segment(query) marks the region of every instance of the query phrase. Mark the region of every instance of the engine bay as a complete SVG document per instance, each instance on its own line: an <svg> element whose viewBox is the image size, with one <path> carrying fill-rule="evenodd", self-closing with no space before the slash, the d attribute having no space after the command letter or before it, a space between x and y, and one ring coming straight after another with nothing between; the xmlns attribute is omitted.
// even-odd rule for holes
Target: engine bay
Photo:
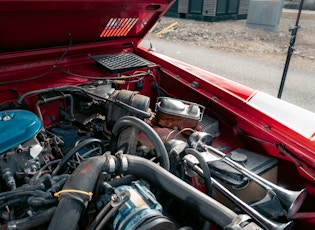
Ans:
<svg viewBox="0 0 315 230"><path fill-rule="evenodd" d="M73 0L53 1L49 0L15 1L0 1L0 229L90 229L121 229L153 230L157 229L248 230L268 230L315 229L315 167L314 162L315 144L315 114L265 93L155 51L151 42L147 49L141 46L143 40L176 1L172 0L142 1ZM204 4L207 13L215 4ZM191 53L191 59L203 58Z"/></svg>
<svg viewBox="0 0 315 230"><path fill-rule="evenodd" d="M185 86L163 80L171 73L157 65L134 54L123 54L90 56L89 61L79 65L53 65L49 78L62 80L54 84L43 84L42 76L37 75L25 89L23 80L9 82L17 92L2 91L3 100L0 113L0 147L1 209L0 224L8 229L185 229L291 229L294 222L290 220L303 203L307 191L302 188L287 199L281 197L288 193L277 186L279 161L276 157L259 153L260 148L248 148L248 144L236 135L237 127L229 124L218 112L211 110L205 105L211 102L189 93L185 95ZM182 91L183 98L179 97L178 91ZM89 77L79 72L89 72ZM173 88L172 93L164 88Z"/></svg>

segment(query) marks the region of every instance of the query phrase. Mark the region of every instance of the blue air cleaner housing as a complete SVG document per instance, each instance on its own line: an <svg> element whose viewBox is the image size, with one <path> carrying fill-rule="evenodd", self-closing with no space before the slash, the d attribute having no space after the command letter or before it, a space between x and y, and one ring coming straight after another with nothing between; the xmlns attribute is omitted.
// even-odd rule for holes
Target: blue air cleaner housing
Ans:
<svg viewBox="0 0 315 230"><path fill-rule="evenodd" d="M42 127L42 124L39 118L33 113L29 111L23 110L8 110L0 112L0 154L5 152L12 148L29 140L39 133Z"/></svg>

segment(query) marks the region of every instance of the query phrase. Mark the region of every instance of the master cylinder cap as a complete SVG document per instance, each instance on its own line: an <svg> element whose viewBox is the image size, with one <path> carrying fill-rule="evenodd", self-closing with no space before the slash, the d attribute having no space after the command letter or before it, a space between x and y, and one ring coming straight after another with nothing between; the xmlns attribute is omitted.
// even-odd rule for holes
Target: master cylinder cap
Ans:
<svg viewBox="0 0 315 230"><path fill-rule="evenodd" d="M29 111L25 110L8 110L0 112L0 154L5 152L12 148L29 140L39 133L42 127L42 124L39 118L33 113Z"/></svg>

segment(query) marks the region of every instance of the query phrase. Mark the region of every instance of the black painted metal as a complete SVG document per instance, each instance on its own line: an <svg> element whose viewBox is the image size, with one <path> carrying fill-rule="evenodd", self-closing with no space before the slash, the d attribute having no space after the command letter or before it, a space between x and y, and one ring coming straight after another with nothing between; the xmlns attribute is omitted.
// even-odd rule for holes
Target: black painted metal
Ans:
<svg viewBox="0 0 315 230"><path fill-rule="evenodd" d="M293 54L294 50L294 46L298 30L300 26L299 25L299 21L301 13L303 6L304 0L301 0L300 2L299 9L297 17L295 26L294 27L289 29L289 30L291 33L290 45L289 45L288 49L287 56L283 73L279 89L278 94L278 98L281 98L288 70L292 54Z"/></svg>

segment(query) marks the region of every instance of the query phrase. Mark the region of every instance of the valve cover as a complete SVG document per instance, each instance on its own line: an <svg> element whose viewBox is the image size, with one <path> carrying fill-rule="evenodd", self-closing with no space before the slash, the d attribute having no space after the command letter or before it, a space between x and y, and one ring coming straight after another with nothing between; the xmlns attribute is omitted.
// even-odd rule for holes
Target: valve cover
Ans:
<svg viewBox="0 0 315 230"><path fill-rule="evenodd" d="M12 148L29 140L35 136L41 130L42 124L39 118L33 113L29 111L23 110L8 110L0 112L0 154L1 154Z"/></svg>

